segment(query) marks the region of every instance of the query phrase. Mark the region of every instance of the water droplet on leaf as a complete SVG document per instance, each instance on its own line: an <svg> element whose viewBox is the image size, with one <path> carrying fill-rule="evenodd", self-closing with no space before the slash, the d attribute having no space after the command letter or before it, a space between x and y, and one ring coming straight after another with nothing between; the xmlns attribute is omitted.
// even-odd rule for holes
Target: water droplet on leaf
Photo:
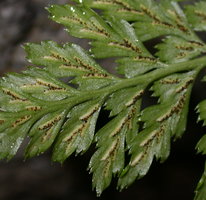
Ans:
<svg viewBox="0 0 206 200"><path fill-rule="evenodd" d="M74 7L72 7L69 9L73 12L75 12L75 11Z"/></svg>

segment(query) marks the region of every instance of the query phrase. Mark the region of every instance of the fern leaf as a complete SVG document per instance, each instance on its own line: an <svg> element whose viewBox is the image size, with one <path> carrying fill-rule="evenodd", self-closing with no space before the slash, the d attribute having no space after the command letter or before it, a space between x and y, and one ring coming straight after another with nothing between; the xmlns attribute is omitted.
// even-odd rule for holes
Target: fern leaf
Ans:
<svg viewBox="0 0 206 200"><path fill-rule="evenodd" d="M62 24L67 27L70 34L76 36L84 38L94 39L95 41L91 43L93 47L92 53L98 58L110 57L117 56L130 56L143 55L147 56L150 55L138 39L134 32L134 31L129 23L123 20L118 20L112 17L111 16L107 24L100 16L98 16L95 12L88 8L83 6L72 6L68 5L64 6L53 6L48 9L52 17L51 18L55 21ZM73 19L79 19L76 21Z"/></svg>
<svg viewBox="0 0 206 200"><path fill-rule="evenodd" d="M205 189L206 183L206 174L205 176L206 168L197 186L196 191L195 200L205 200L206 198L206 193ZM200 103L199 104L197 108L199 113L199 117L198 120L203 120L203 124L205 127L206 115L206 102L205 100ZM204 135L200 140L196 146L198 153L206 154L206 136Z"/></svg>
<svg viewBox="0 0 206 200"><path fill-rule="evenodd" d="M198 121L201 121L199 120L203 121L203 126L205 126L206 124L206 100L204 100L198 104L197 109L199 114ZM197 148L196 146L198 153L201 153L206 154L206 137L204 136L203 136L197 145ZM205 79L204 77L203 81Z"/></svg>
<svg viewBox="0 0 206 200"><path fill-rule="evenodd" d="M131 88L121 90L114 93L111 96L106 102L106 108L107 110L111 110L110 115L110 116L114 116L118 114L126 108L124 107L129 107L134 104L140 99L141 99L142 95L143 95L145 86L141 86L137 87Z"/></svg>
<svg viewBox="0 0 206 200"><path fill-rule="evenodd" d="M152 88L154 92L154 96L160 96L159 100L159 104L149 107L143 110L139 119L144 122L144 126L142 131L138 134L132 142L130 150L131 158L129 165L125 169L122 175L119 180L119 186L122 190L125 186L126 187L132 183L136 178L140 178L145 175L148 171L152 162L153 158L160 159L162 162L167 159L170 151L170 143L171 137L180 137L185 130L186 124L186 118L188 110L188 102L191 90L191 84L193 81L196 73L189 72L191 73L172 75L167 77L156 82Z"/></svg>
<svg viewBox="0 0 206 200"><path fill-rule="evenodd" d="M205 200L206 198L206 189L205 191L206 183L206 168L199 182L195 192L196 192L195 199L196 200Z"/></svg>
<svg viewBox="0 0 206 200"><path fill-rule="evenodd" d="M15 155L25 137L29 137L30 141L25 151L25 157L31 157L41 154L53 146L52 160L62 163L72 154L83 154L88 150L92 143L96 143L96 149L89 163L89 169L93 176L93 186L99 196L109 186L114 176L118 177L118 187L122 189L128 187L131 183L147 174L154 159L164 162L169 157L171 141L181 137L186 128L188 108L192 87L197 76L201 69L205 67L206 59L204 55L206 51L206 44L195 34L196 30L205 30L204 12L205 2L201 2L188 6L184 10L178 5L179 0L172 1L136 0L76 0L76 5L54 5L48 8L51 19L65 26L67 31L75 37L91 39L91 49L89 53L77 45L68 43L61 45L51 41L45 41L40 44L29 43L25 45L28 61L39 67L30 67L20 74L11 73L1 79L0 84L0 159L10 159ZM114 56L118 64L117 69L122 78L109 73L96 62L94 58L107 58ZM110 111L110 120L96 132L96 125L101 108ZM196 200L205 200L205 172L196 190ZM154 56L147 48L144 42L161 36L161 40L156 46L157 52ZM144 106L144 95L149 89L153 92L153 96L159 99L154 105ZM204 101L199 104L198 108L200 119L206 121L206 102ZM204 136L200 141L197 146L199 152L206 153L206 137ZM97 14L92 8L102 9L103 13ZM130 158L128 164L125 155ZM69 81L63 81L66 77Z"/></svg>
<svg viewBox="0 0 206 200"><path fill-rule="evenodd" d="M62 5L53 5L47 10L49 11L51 15L51 19L65 25L68 29L69 33L78 37L83 38L97 39L98 40L107 39L107 37L111 35L115 36L111 29L107 25L104 20L103 20L92 10L82 6Z"/></svg>
<svg viewBox="0 0 206 200"><path fill-rule="evenodd" d="M105 17L109 17L111 12L114 13L113 15L126 20L135 22L134 25L136 31L141 41L143 41L158 37L162 35L174 35L182 37L186 39L190 39L194 37L194 36L189 26L190 25L186 23L186 19L184 14L177 3L173 1L174 2L168 1L170 0L163 1L159 4L152 0L146 0L148 1L140 0L136 1L128 0L117 0L113 1L109 0L104 1L98 0L91 1L83 1L83 3L92 7L97 8L104 9Z"/></svg>
<svg viewBox="0 0 206 200"><path fill-rule="evenodd" d="M53 20L64 25L68 28L69 33L75 36L86 38L95 39L91 43L92 47L91 52L96 58L117 57L121 56L126 58L117 59L118 65L117 69L120 73L126 75L124 76L130 77L145 73L146 72L155 68L160 68L165 65L157 60L155 57L150 54L136 35L134 30L131 25L127 22L123 20L119 20L111 16L108 20L108 24L103 21L99 16L90 9L83 6L66 6L52 6L49 10ZM78 19L82 21L83 20L92 18L93 19L83 23L78 23L78 27L82 30L87 29L95 30L95 34L99 33L100 35L104 34L106 37L93 37L93 32L89 30L88 34L81 33L77 27L70 20L71 16ZM63 9L68 11L62 11L58 13L55 11L59 9L59 10ZM128 68L128 62L130 62L130 68ZM65 16L70 16L69 19ZM85 23L90 23L90 26ZM84 15L88 17L86 19ZM128 59L127 57L132 57Z"/></svg>
<svg viewBox="0 0 206 200"><path fill-rule="evenodd" d="M47 73L42 69L32 69L26 71L22 74L10 74L0 82L1 88L1 127L0 131L3 139L1 140L8 141L7 148L3 147L1 152L6 152L3 154L1 154L1 158L10 158L15 154L24 138L34 123L45 114L58 110L58 107L50 109L52 108L47 105L57 100L63 99L69 95L65 92L73 93L73 89L55 79L52 75ZM52 91L56 91L52 93L52 97L48 94ZM58 95L54 94L58 91Z"/></svg>
<svg viewBox="0 0 206 200"><path fill-rule="evenodd" d="M186 7L186 14L189 22L193 28L194 30L199 31L205 31L206 29L206 2L202 1L200 2L195 3L195 5L190 5Z"/></svg>
<svg viewBox="0 0 206 200"><path fill-rule="evenodd" d="M93 140L95 129L96 123L101 106L100 102L96 100L92 101L90 101L82 104L73 108L68 115L68 119L65 123L62 129L60 136L58 137L54 147L53 158L54 161L62 162L66 159L75 151L77 152L75 153L83 153L88 149L91 144Z"/></svg>
<svg viewBox="0 0 206 200"><path fill-rule="evenodd" d="M97 132L96 137L97 147L98 149L92 157L89 164L90 170L93 174L93 187L95 187L98 195L100 195L104 189L108 187L111 181L113 174L119 174L123 170L125 157L125 141L127 140L128 142L133 139L127 137L131 132L131 130L134 131L133 126L136 122L134 116L138 114L140 107L140 103L138 102L122 112L99 131Z"/></svg>
<svg viewBox="0 0 206 200"><path fill-rule="evenodd" d="M32 128L30 131L29 135L31 139L29 144L26 150L26 157L32 157L36 155L38 155L44 152L51 146L60 130L64 120L65 120L66 114L66 110L62 110L64 111L59 111L52 113L50 113L41 118Z"/></svg>
<svg viewBox="0 0 206 200"><path fill-rule="evenodd" d="M34 64L43 66L47 67L44 69L56 77L67 77L74 76L77 78L69 82L79 85L79 90L85 90L96 89L100 88L105 87L114 83L117 78L110 74L99 66L82 48L76 45L72 44L65 44L63 47L51 41L47 41L40 44L28 44L24 46L28 56L28 60Z"/></svg>
<svg viewBox="0 0 206 200"><path fill-rule="evenodd" d="M157 47L159 51L155 54L160 58L160 60L164 62L171 63L183 62L191 59L197 57L197 56L202 54L206 50L205 47L202 43L191 41L187 41L184 39L177 37L173 37L168 37L162 41L164 42L155 46ZM195 49L194 47L195 45Z"/></svg>
<svg viewBox="0 0 206 200"><path fill-rule="evenodd" d="M47 42L43 42L40 44L35 44L31 43L25 45L25 49L27 53L27 57L30 62L36 65L45 66L45 70L46 70L53 74L54 76L59 77L87 75L93 73L95 73L103 75L108 76L108 73L104 70L80 47L74 44L66 44L62 46L61 46L54 42L50 41L45 41Z"/></svg>

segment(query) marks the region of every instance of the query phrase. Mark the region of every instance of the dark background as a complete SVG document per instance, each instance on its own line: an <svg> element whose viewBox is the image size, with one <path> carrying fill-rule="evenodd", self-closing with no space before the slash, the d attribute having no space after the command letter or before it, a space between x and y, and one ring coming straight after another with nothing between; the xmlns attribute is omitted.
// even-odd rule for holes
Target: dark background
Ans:
<svg viewBox="0 0 206 200"><path fill-rule="evenodd" d="M197 81L193 91L190 107L189 119L187 130L182 139L172 144L172 149L170 157L163 165L157 162L153 163L152 167L147 176L136 182L126 190L120 193L115 188L116 179L113 181L111 187L104 192L100 198L97 198L95 192L92 192L91 181L91 177L86 170L91 152L86 153L84 156L72 157L62 165L50 162L50 152L35 158L24 161L22 154L23 150L21 148L18 154L14 159L8 162L0 161L0 200L78 200L111 199L116 200L127 199L150 200L192 200L194 196L194 190L203 171L204 165L204 157L200 155L196 155L195 146L202 135L206 132L206 128L201 128L201 123L196 124L197 115L195 114L194 109L198 102L206 97L204 93L206 85ZM87 47L87 41L77 39L67 35L61 26L49 20L47 16L47 12L44 7L54 3L62 4L68 2L67 0L0 0L0 75L3 76L6 72L23 70L27 64L25 60L25 55L21 46L26 42L39 42L42 40L53 40L59 42L69 42L79 43L82 47ZM115 66L109 62L113 59L108 59L105 61L101 61L104 66ZM206 39L203 32L201 38ZM111 67L107 70L113 71Z"/></svg>

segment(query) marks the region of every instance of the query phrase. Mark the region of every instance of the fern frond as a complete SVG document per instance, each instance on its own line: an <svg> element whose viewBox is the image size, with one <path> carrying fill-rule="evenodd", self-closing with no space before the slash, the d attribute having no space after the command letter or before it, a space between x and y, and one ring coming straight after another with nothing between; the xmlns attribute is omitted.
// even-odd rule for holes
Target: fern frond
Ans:
<svg viewBox="0 0 206 200"><path fill-rule="evenodd" d="M182 37L186 39L193 39L194 35L191 29L183 12L177 3L173 1L168 0L158 3L152 0L139 0L135 1L129 0L114 0L116 1L107 0L103 1L99 0L90 1L84 0L83 3L88 6L104 10L104 14L105 18L110 17L111 13L119 18L134 22L134 26L137 33L141 41L147 40L164 35L174 35Z"/></svg>
<svg viewBox="0 0 206 200"><path fill-rule="evenodd" d="M29 137L30 141L25 151L25 157L32 157L40 154L53 147L52 160L62 163L72 154L83 154L88 150L92 143L96 143L96 149L89 163L89 169L93 174L93 186L99 195L108 187L114 176L118 177L118 187L122 189L127 187L136 180L146 175L154 159L164 162L169 157L171 141L181 137L186 128L188 109L192 87L200 70L205 67L206 59L204 55L206 51L206 44L195 34L195 30L205 30L204 12L205 2L201 2L194 5L187 6L185 10L179 6L178 1L162 0L158 2L153 0L76 0L76 5L54 5L48 8L51 19L65 26L70 35L81 38L91 39L91 50L88 52L77 45L68 43L63 45L50 41L45 41L40 44L29 43L25 45L28 61L39 67L30 67L20 74L11 73L1 79L0 84L0 159L10 159L15 155L25 137ZM122 78L109 73L96 62L94 58L107 58L114 56L118 64L117 69ZM110 111L110 120L96 132L96 125L101 108ZM158 102L143 108L142 103L144 95L148 88L153 92L153 96L159 98ZM205 199L205 173L198 185L196 199L201 200ZM144 42L158 37L162 40L156 45L157 53L153 56ZM200 119L206 120L206 104L204 100L198 107L200 114ZM206 140L204 136L198 144L199 152L206 153ZM92 8L103 9L103 15L99 14ZM125 156L131 159L127 162ZM65 77L69 81L62 81Z"/></svg>
<svg viewBox="0 0 206 200"><path fill-rule="evenodd" d="M204 172L199 182L195 192L196 192L195 200L205 200L206 198L206 189L205 191L206 183L206 167L204 171Z"/></svg>
<svg viewBox="0 0 206 200"><path fill-rule="evenodd" d="M194 30L199 31L205 31L206 29L206 2L202 1L200 2L195 3L195 5L191 6L190 5L186 7L186 12L187 18L189 22L193 28Z"/></svg>
<svg viewBox="0 0 206 200"><path fill-rule="evenodd" d="M195 200L205 200L206 198L206 193L205 189L206 183L206 167L201 178L197 186L196 191ZM205 100L198 104L197 108L199 115L198 121L202 120L203 121L203 125L205 126L206 120L206 100ZM206 154L206 135L204 135L200 140L197 145L196 148L198 152L199 153ZM205 81L205 76L203 80Z"/></svg>
<svg viewBox="0 0 206 200"><path fill-rule="evenodd" d="M196 42L192 41L188 41L182 38L173 36L172 37L168 37L165 39L164 39L162 43L156 46L159 51L155 54L160 58L160 60L164 62L171 63L183 62L194 58L206 51L205 46L201 43ZM195 45L195 49L194 47Z"/></svg>
<svg viewBox="0 0 206 200"><path fill-rule="evenodd" d="M153 85L152 89L154 92L154 96L159 96L159 104L149 107L143 110L141 114L140 119L144 124L143 130L137 135L132 142L130 150L131 158L130 162L123 174L120 178L119 185L121 189L131 184L136 178L140 178L147 173L154 158L159 159L163 162L168 157L170 150L170 143L171 137L181 137L185 130L186 126L186 118L188 110L188 106L189 98L191 90L192 83L195 77L195 73L193 72L180 74L172 75L158 81Z"/></svg>

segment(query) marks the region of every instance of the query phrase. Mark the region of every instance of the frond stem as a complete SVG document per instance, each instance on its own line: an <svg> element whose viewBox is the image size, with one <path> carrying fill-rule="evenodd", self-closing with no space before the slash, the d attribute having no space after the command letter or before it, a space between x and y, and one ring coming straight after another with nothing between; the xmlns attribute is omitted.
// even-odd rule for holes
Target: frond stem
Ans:
<svg viewBox="0 0 206 200"><path fill-rule="evenodd" d="M171 64L163 68L157 69L146 74L129 79L119 79L115 84L101 89L90 91L81 92L81 93L69 98L56 103L57 107L63 105L61 104L66 104L72 107L79 104L87 101L92 99L101 98L101 99L106 97L117 90L129 87L134 87L138 85L143 85L144 89L146 87L153 82L171 74L177 73L185 71L195 70L195 68L198 72L200 70L206 66L206 56L198 58L185 62Z"/></svg>

